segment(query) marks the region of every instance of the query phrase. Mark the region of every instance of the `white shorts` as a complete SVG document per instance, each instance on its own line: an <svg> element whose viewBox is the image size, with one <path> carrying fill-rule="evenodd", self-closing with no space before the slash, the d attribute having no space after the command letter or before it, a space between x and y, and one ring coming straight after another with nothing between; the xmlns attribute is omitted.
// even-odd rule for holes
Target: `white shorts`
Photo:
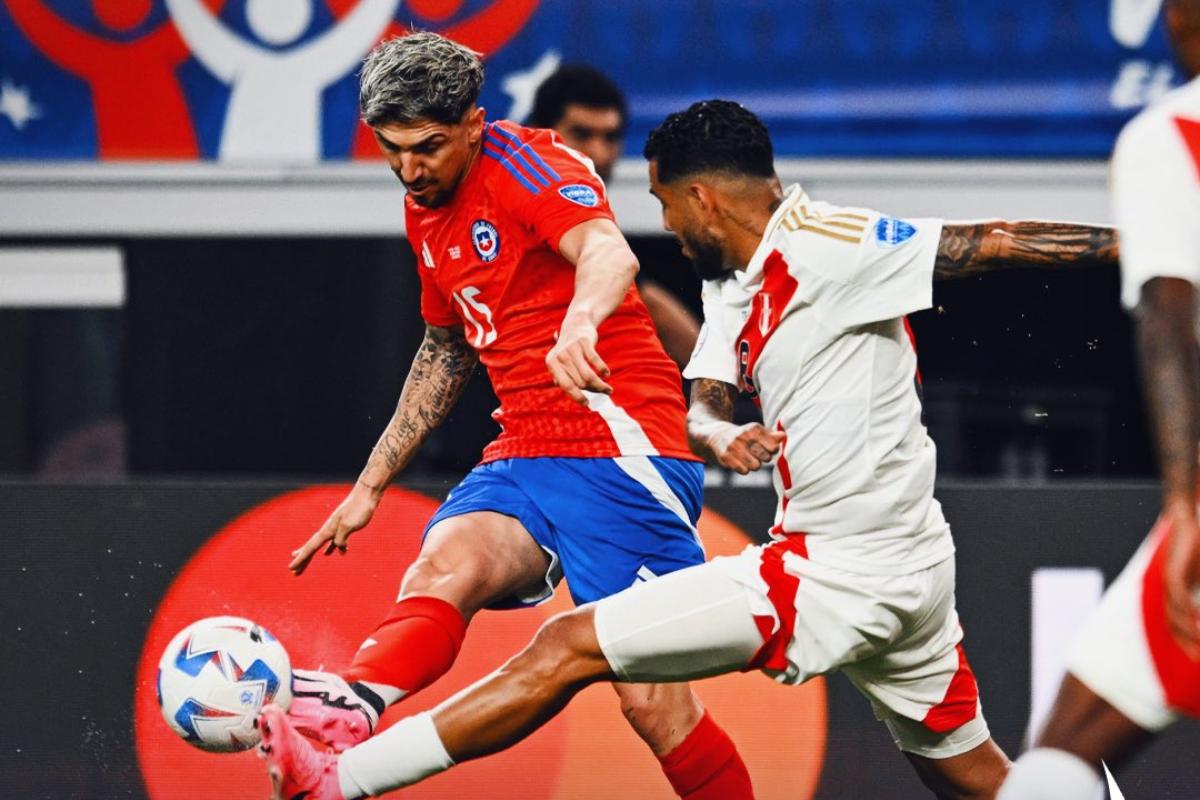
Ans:
<svg viewBox="0 0 1200 800"><path fill-rule="evenodd" d="M760 669L781 682L796 684L839 669L866 696L901 750L932 758L946 758L969 751L989 739L974 678L961 646L962 633L954 606L955 572L953 558L907 576L876 576L851 573L808 561L801 537L794 537L667 575L600 601L595 608L595 625L600 645L615 673L623 680L641 682L692 680L732 671Z"/></svg>
<svg viewBox="0 0 1200 800"><path fill-rule="evenodd" d="M1147 731L1156 732L1168 726L1183 714L1200 718L1200 663L1191 661L1171 637L1165 618L1165 600L1162 571L1170 529L1160 520L1115 582L1109 587L1098 609L1088 621L1074 645L1068 663L1068 671L1129 719Z"/></svg>

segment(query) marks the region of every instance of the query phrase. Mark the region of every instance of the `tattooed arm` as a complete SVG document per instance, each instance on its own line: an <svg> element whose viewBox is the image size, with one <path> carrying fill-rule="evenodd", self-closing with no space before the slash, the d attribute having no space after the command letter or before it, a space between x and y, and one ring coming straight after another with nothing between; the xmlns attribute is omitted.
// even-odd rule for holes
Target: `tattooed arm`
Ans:
<svg viewBox="0 0 1200 800"><path fill-rule="evenodd" d="M1146 398L1158 451L1163 493L1163 517L1173 533L1164 574L1167 620L1173 634L1192 652L1200 655L1200 612L1191 591L1200 581L1200 527L1196 518L1197 444L1200 439L1200 349L1196 337L1196 289L1189 280L1159 277L1143 284L1137 312L1137 341Z"/></svg>
<svg viewBox="0 0 1200 800"><path fill-rule="evenodd" d="M310 539L294 552L289 568L297 575L302 573L313 556L323 548L326 556L336 549L345 551L347 538L369 522L388 484L411 460L429 433L443 421L458 399L477 363L478 354L467 342L461 329L427 326L425 335L406 379L394 414L372 451L351 492Z"/></svg>
<svg viewBox="0 0 1200 800"><path fill-rule="evenodd" d="M768 463L779 450L784 439L783 433L769 431L761 423L733 424L734 404L737 394L737 388L720 380L700 378L692 382L690 406L687 417L687 431L690 446L696 454L743 474L756 470Z"/></svg>
<svg viewBox="0 0 1200 800"><path fill-rule="evenodd" d="M1000 268L1037 267L1116 266L1118 257L1118 235L1114 228L1071 223L1032 221L1013 222L995 220L968 224L948 223L943 226L934 269L935 278L965 277Z"/></svg>
<svg viewBox="0 0 1200 800"><path fill-rule="evenodd" d="M478 354L467 342L462 329L427 326L425 336L414 358L392 418L372 451L356 484L379 496L391 481L411 460L429 433L443 421L458 400L478 361Z"/></svg>

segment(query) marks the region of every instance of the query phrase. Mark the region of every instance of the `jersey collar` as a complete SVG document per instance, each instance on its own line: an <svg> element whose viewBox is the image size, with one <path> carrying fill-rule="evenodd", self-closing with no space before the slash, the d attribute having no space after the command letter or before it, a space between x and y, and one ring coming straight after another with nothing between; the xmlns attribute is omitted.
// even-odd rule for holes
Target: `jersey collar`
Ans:
<svg viewBox="0 0 1200 800"><path fill-rule="evenodd" d="M775 249L774 235L785 215L798 204L809 202L807 196L798 182L786 187L783 199L767 224L758 247L744 270L735 270L733 276L741 287L750 287L756 285L761 281L764 262Z"/></svg>

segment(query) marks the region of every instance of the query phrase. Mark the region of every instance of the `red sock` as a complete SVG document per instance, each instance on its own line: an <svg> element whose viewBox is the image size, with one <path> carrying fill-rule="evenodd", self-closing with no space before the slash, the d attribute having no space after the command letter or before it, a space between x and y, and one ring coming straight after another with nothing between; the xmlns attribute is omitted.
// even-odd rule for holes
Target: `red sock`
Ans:
<svg viewBox="0 0 1200 800"><path fill-rule="evenodd" d="M681 744L661 759L662 769L678 796L687 800L753 800L754 795L749 773L733 742L707 712Z"/></svg>
<svg viewBox="0 0 1200 800"><path fill-rule="evenodd" d="M460 611L449 603L435 597L417 596L398 601L388 616L368 638L376 643L358 650L350 667L343 677L349 682L361 681L395 687L408 696L430 684L447 672L454 662L465 635L466 623Z"/></svg>

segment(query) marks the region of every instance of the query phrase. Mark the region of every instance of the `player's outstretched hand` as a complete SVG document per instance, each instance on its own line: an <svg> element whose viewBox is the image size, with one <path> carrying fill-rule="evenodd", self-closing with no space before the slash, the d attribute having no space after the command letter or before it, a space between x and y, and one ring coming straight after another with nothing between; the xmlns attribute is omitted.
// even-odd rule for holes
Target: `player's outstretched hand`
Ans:
<svg viewBox="0 0 1200 800"><path fill-rule="evenodd" d="M1164 570L1165 601L1167 621L1173 636L1193 660L1200 660L1200 576L1200 529L1194 508L1177 505L1164 510L1170 529L1167 555Z"/></svg>
<svg viewBox="0 0 1200 800"><path fill-rule="evenodd" d="M730 423L723 424L710 438L709 442L713 453L721 465L734 470L743 475L755 470L771 462L782 446L785 436L783 432L769 430L760 423L755 422L741 425Z"/></svg>
<svg viewBox="0 0 1200 800"><path fill-rule="evenodd" d="M312 535L303 545L292 553L293 558L288 567L296 576L302 574L315 554L323 549L326 556L337 550L344 554L347 548L347 541L349 536L366 525L370 520L378 504L380 495L357 483L350 493L332 513L319 530Z"/></svg>
<svg viewBox="0 0 1200 800"><path fill-rule="evenodd" d="M583 390L612 394L612 388L604 379L610 376L611 371L597 353L595 347L598 340L598 334L595 325L583 318L572 319L568 318L564 322L555 345L547 354L545 361L555 383L580 405L587 405L587 400Z"/></svg>

